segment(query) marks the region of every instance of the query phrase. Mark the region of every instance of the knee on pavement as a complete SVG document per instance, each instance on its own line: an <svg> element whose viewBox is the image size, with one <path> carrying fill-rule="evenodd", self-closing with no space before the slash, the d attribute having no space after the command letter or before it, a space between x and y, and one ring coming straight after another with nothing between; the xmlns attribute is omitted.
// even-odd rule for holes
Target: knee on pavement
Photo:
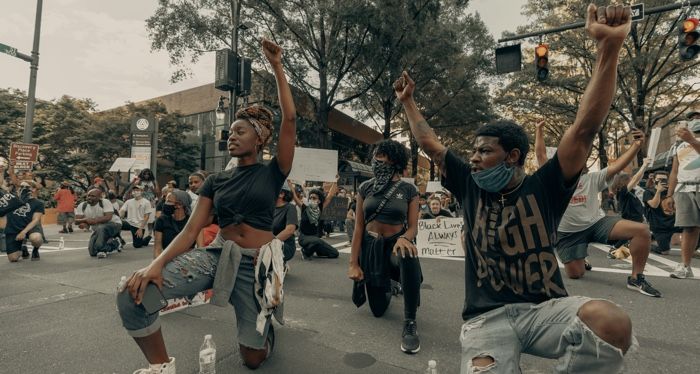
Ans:
<svg viewBox="0 0 700 374"><path fill-rule="evenodd" d="M628 314L618 306L608 301L602 300L593 300L585 303L578 309L578 317L600 338L606 342L620 349L625 355L632 343L632 324Z"/></svg>

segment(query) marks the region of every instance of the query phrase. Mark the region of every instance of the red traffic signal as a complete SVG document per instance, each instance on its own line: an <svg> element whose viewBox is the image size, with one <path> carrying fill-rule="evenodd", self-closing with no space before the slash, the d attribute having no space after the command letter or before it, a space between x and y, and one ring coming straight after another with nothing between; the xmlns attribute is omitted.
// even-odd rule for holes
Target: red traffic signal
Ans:
<svg viewBox="0 0 700 374"><path fill-rule="evenodd" d="M697 44L700 34L697 29L700 22L697 18L688 18L683 21L679 27L679 42L678 47L681 60L687 61L695 58L700 52L700 45Z"/></svg>
<svg viewBox="0 0 700 374"><path fill-rule="evenodd" d="M549 47L545 44L540 43L535 49L535 58L536 76L539 81L543 81L547 79L549 74L548 63L548 59Z"/></svg>

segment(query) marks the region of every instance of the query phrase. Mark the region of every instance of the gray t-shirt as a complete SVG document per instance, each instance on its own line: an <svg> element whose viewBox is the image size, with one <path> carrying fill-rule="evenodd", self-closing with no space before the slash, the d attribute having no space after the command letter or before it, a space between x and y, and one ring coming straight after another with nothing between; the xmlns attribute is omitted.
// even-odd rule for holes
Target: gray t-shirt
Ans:
<svg viewBox="0 0 700 374"><path fill-rule="evenodd" d="M590 172L581 176L576 189L562 218L557 231L564 232L580 232L590 227L606 215L600 208L600 203L598 195L601 191L607 187L607 168L600 171Z"/></svg>

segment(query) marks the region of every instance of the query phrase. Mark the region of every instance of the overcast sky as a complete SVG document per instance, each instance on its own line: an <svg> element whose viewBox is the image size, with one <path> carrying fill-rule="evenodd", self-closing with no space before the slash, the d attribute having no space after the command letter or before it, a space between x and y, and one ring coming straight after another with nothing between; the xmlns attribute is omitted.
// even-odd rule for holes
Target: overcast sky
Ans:
<svg viewBox="0 0 700 374"><path fill-rule="evenodd" d="M101 110L121 105L128 101L138 101L213 82L214 55L204 56L198 64L193 67L194 77L176 84L170 84L169 79L172 69L169 65L167 52L150 52L150 44L144 22L157 8L157 0L122 0L118 1L74 0L44 0L43 9L37 91L37 97L43 99L53 99L65 94L76 97L93 99ZM27 55L31 52L36 4L36 0L0 0L0 11L2 18L0 25L0 43L12 46ZM504 30L514 31L517 26L525 23L525 18L520 15L521 7L525 0L470 0L470 10L479 12L494 37L499 37ZM10 87L28 90L29 63L5 54L0 54L0 87Z"/></svg>

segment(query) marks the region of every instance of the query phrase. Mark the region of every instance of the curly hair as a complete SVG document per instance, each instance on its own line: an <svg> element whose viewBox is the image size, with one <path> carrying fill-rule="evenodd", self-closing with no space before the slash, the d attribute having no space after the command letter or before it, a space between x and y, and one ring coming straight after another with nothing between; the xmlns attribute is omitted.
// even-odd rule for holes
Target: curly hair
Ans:
<svg viewBox="0 0 700 374"><path fill-rule="evenodd" d="M268 109L260 105L253 105L239 109L235 114L235 118L238 120L248 120L255 129L258 136L262 141L263 147L270 143L273 128L272 121L273 117L273 113Z"/></svg>
<svg viewBox="0 0 700 374"><path fill-rule="evenodd" d="M397 141L389 139L385 139L375 144L372 154L374 155L381 154L386 155L389 160L393 163L398 172L402 172L407 168L409 156L406 147Z"/></svg>
<svg viewBox="0 0 700 374"><path fill-rule="evenodd" d="M513 122L503 120L498 121L492 122L481 127L476 130L475 137L486 136L497 137L499 140L499 146L500 144L507 154L514 149L519 149L521 154L518 163L520 166L524 165L526 157L529 152L529 142L528 137L522 127Z"/></svg>
<svg viewBox="0 0 700 374"><path fill-rule="evenodd" d="M310 196L313 194L317 195L319 198L319 206L323 206L323 205L325 198L325 194L323 190L318 188L315 188L310 191L309 191L308 195Z"/></svg>
<svg viewBox="0 0 700 374"><path fill-rule="evenodd" d="M139 179L143 181L153 181L155 178L152 171L148 168L145 168L141 170L138 175ZM146 179L145 174L147 171L150 175L150 178Z"/></svg>

